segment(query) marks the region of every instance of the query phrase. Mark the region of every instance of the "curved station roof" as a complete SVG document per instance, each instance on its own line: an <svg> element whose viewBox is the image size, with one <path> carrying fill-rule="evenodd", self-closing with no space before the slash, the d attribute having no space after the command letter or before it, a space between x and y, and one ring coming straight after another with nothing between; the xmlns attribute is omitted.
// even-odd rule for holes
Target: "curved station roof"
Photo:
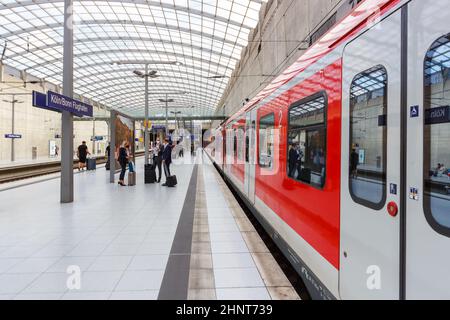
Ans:
<svg viewBox="0 0 450 320"><path fill-rule="evenodd" d="M173 100L168 104L171 109L177 108L183 114L193 116L211 116L215 110L242 50L247 44L249 32L257 25L262 0L167 0L155 1L135 0L123 1L110 0L74 1L74 89L76 93L133 116L143 116L145 103L144 89L145 81L133 72L137 71L144 72L146 62L152 76L149 80L150 116L164 116L165 99ZM64 1L50 0L26 0L20 1L0 0L0 47L6 46L3 63L58 85L62 84L63 66L63 19Z"/></svg>

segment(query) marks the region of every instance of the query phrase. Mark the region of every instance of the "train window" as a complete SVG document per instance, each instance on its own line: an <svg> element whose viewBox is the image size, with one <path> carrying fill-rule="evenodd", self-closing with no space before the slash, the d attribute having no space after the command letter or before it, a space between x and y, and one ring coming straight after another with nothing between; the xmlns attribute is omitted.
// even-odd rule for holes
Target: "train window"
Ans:
<svg viewBox="0 0 450 320"><path fill-rule="evenodd" d="M386 172L387 150L387 70L382 66L376 66L357 75L352 82L350 96L350 129L349 182L350 192L355 202L376 210L382 210L386 201Z"/></svg>
<svg viewBox="0 0 450 320"><path fill-rule="evenodd" d="M259 166L262 168L273 169L274 141L275 117L274 113L270 114L260 118L259 125Z"/></svg>
<svg viewBox="0 0 450 320"><path fill-rule="evenodd" d="M425 109L424 138L424 207L427 218L431 225L439 232L450 236L450 122L450 34L447 35L437 40L432 46L426 55L424 67L424 105Z"/></svg>
<svg viewBox="0 0 450 320"><path fill-rule="evenodd" d="M287 173L289 177L303 183L311 185L317 188L323 188L325 184L326 170L326 120L327 98L326 93L322 92L298 102L292 105L289 110L288 145L289 144Z"/></svg>

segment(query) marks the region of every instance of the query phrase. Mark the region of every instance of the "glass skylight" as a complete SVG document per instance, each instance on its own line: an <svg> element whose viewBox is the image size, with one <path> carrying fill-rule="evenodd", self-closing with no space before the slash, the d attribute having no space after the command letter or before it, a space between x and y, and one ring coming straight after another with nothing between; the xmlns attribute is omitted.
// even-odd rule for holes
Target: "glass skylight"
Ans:
<svg viewBox="0 0 450 320"><path fill-rule="evenodd" d="M170 109L176 108L186 115L213 115L243 48L247 45L248 35L257 24L262 0L165 0L157 1L135 0L124 1L82 0L74 2L74 88L76 93L113 108L134 116L142 116L144 112L144 80L133 75L134 69L143 70L143 65L113 64L118 61L179 61L182 65L155 64L148 67L158 72L159 77L150 79L150 115L164 114L164 104L158 100L165 98L165 93L169 93L174 102L169 104ZM20 1L0 0L0 49L7 43L4 63L58 85L62 84L63 34L63 1L24 0ZM182 95L172 93L187 92Z"/></svg>

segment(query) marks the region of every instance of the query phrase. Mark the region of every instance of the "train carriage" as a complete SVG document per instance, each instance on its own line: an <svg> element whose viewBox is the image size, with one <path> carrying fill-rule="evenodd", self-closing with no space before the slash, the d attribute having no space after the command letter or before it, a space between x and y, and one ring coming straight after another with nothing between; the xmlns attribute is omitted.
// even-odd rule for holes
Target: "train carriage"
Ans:
<svg viewBox="0 0 450 320"><path fill-rule="evenodd" d="M450 171L446 168L450 163L450 16L447 0L367 0L361 2L352 12L319 40L297 61L216 131L215 161L219 168L265 227L302 277L312 297L319 299L450 299L450 278L448 274L450 262Z"/></svg>

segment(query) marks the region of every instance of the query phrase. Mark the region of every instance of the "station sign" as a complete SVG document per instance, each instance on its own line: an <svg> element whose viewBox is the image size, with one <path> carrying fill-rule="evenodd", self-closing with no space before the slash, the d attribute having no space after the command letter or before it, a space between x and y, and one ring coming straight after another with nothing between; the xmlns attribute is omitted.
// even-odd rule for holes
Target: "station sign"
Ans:
<svg viewBox="0 0 450 320"><path fill-rule="evenodd" d="M91 136L91 141L103 141L104 139L104 137L102 136L93 136L92 138Z"/></svg>
<svg viewBox="0 0 450 320"><path fill-rule="evenodd" d="M93 106L84 103L76 100L54 92L48 90L47 99L47 104L49 108L55 109L61 111L67 111L73 114L82 117L82 116L93 117Z"/></svg>
<svg viewBox="0 0 450 320"><path fill-rule="evenodd" d="M20 134L5 134L5 138L8 139L21 139L22 137L22 135Z"/></svg>
<svg viewBox="0 0 450 320"><path fill-rule="evenodd" d="M85 116L89 117L93 117L93 106L51 91L48 91L47 95L39 92L33 91L33 106L36 107L49 110L58 112L67 111L71 113L76 116L81 117Z"/></svg>

